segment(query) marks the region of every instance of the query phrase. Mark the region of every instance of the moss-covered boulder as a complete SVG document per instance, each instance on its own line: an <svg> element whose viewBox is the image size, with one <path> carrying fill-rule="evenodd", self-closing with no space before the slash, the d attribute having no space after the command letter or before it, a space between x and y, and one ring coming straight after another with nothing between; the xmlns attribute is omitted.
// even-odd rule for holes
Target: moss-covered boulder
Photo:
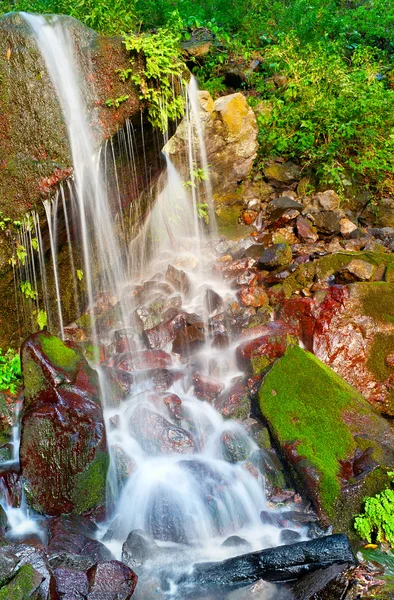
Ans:
<svg viewBox="0 0 394 600"><path fill-rule="evenodd" d="M62 341L48 332L38 332L27 339L21 350L25 402L23 410L20 455L23 485L28 503L38 512L54 515L73 512L82 513L103 504L105 497L106 476L109 463L97 373L91 369L78 347Z"/></svg>
<svg viewBox="0 0 394 600"><path fill-rule="evenodd" d="M0 600L26 600L40 597L38 594L38 589L44 578L39 572L34 569L32 565L28 564L24 564L18 571L13 579L6 585L0 589Z"/></svg>
<svg viewBox="0 0 394 600"><path fill-rule="evenodd" d="M368 495L373 495L387 485L388 479L385 473L394 466L394 436L389 425L364 399L359 392L348 384L313 355L297 346L290 346L283 357L277 361L265 377L259 392L259 401L261 412L299 490L309 497L320 516L325 522L333 524L337 531L352 531L352 519L360 510L363 498Z"/></svg>

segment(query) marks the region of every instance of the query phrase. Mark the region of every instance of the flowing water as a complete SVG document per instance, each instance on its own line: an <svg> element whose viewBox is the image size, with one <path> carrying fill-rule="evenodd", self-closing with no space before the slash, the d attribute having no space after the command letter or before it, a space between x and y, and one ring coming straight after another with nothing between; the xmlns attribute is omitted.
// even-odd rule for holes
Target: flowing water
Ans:
<svg viewBox="0 0 394 600"><path fill-rule="evenodd" d="M196 181L195 164L208 168L199 113L197 81L192 79L187 91L185 122L188 143L186 159L191 177L186 183L167 157L167 170L157 187L159 191L152 208L137 232L126 232L120 190L122 183L116 171L114 148L110 140L100 151L90 128L92 118L86 107L86 82L80 80L80 70L73 47L73 39L61 18L24 14L44 59L64 116L73 160L73 178L45 207L50 236L50 246L57 300L59 333L64 334L62 303L57 266L57 240L58 212L62 210L73 271L77 265L73 254L71 230L76 228L82 251L89 310L94 313L99 293L108 292L119 309L116 329L131 330L131 351L109 358L110 367L122 359L133 373L133 386L128 396L120 404L113 401L105 369L100 370L111 464L108 480L108 519L101 529L101 538L120 559L122 546L130 531L141 528L154 538L160 549L152 562L141 569L141 581L136 592L136 598L187 597L177 590L176 576L197 561L214 560L279 544L280 528L261 524L260 512L267 508L263 472L259 470L261 451L240 423L223 419L212 402L204 401L196 393L193 378L197 370L201 376L216 376L225 390L239 373L235 363L235 348L232 342L227 350L214 348L207 325L209 315L203 301L209 287L230 303L234 292L209 274L214 255L215 224L209 177ZM138 364L138 356L147 356L140 337L133 329L133 290L151 289L151 303L159 299L168 265L183 269L190 283L184 295L166 293L165 301L188 314L197 313L206 339L191 356L171 352L172 341L165 348L167 382L162 386L150 364ZM120 145L128 159L132 185L137 187L132 124L127 124L120 137ZM40 278L44 285L46 276L42 239L38 236ZM234 533L247 541L242 548L221 545ZM111 343L113 331L94 331L97 342ZM267 586L255 598L279 598L273 587ZM208 206L205 220L200 218L199 187ZM82 304L74 274L74 292L78 306ZM26 275L33 283L38 274L32 272ZM93 257L98 275L92 273ZM157 579L152 577L152 572L163 574ZM133 204L130 210L138 211L138 204ZM40 230L34 216L35 229Z"/></svg>

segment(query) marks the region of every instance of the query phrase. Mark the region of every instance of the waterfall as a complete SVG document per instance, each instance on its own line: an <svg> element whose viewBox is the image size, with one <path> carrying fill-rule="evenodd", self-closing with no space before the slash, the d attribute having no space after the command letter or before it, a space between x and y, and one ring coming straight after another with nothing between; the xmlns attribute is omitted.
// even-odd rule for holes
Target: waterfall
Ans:
<svg viewBox="0 0 394 600"><path fill-rule="evenodd" d="M197 368L205 377L217 373L223 389L239 374L235 361L235 345L225 350L214 347L208 329L204 297L209 287L231 301L235 294L225 283L208 274L212 258L210 243L216 233L208 164L199 112L197 83L193 77L186 92L185 130L187 134L187 163L189 178L185 181L167 156L165 173L157 184L154 202L148 216L138 215L134 229L127 226L127 213L122 205L122 178L118 172L113 141L108 141L99 149L91 124L93 120L86 103L87 83L81 79L72 39L61 18L22 14L32 31L59 100L67 129L73 164L73 177L45 206L57 301L57 316L48 314L49 323L58 322L61 335L67 330L63 315L57 244L60 210L66 234L76 306L83 308L75 270L81 268L71 246L77 240L90 313L94 325L99 294L108 294L117 313L113 329L99 330L93 325L92 338L106 346L107 360L103 368L98 367L103 393L103 405L111 457L108 485L108 519L103 529L103 539L120 559L122 544L132 529L143 529L164 547L169 544L183 547L190 563L195 560L229 555L237 550L223 549L222 543L230 535L242 535L254 549L279 544L279 528L262 524L259 513L267 507L263 473L253 464L258 448L241 423L223 419L212 403L197 396L192 377ZM148 363L144 338L135 328L136 299L142 289L150 302L161 302L160 289L169 289L164 275L169 267L182 269L190 284L188 291L166 297L169 307L180 310L195 322L201 314L200 346L191 358L175 352L171 341L161 349L168 362L165 369L155 369ZM137 173L133 124L127 123L118 138L120 152L126 157L131 184L130 195L138 195L138 176L149 181L149 172ZM113 398L109 379L111 369L117 369L120 361L134 381L129 392L120 402ZM44 297L47 279L42 238L38 232L38 261ZM129 350L115 351L113 340L119 332L130 332L131 341ZM233 458L226 444L235 445L238 458ZM129 209L136 215L140 209L136 201ZM32 271L25 276L34 282L38 275ZM33 216L35 231L40 232L38 218ZM164 384L154 377L166 377ZM23 228L24 236L32 234Z"/></svg>

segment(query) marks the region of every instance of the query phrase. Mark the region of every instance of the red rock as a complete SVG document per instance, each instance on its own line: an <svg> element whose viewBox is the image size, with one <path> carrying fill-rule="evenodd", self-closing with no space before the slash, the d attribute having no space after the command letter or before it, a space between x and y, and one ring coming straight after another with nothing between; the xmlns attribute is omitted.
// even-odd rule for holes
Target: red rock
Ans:
<svg viewBox="0 0 394 600"><path fill-rule="evenodd" d="M311 222L307 219L302 217L298 217L296 225L298 234L300 238L304 241L308 243L315 243L318 239L318 235L316 231Z"/></svg>
<svg viewBox="0 0 394 600"><path fill-rule="evenodd" d="M242 259L223 261L217 261L213 267L214 273L221 274L224 278L229 279L235 278L235 277L240 275L244 271L251 268L256 264L256 260L252 258L240 258Z"/></svg>
<svg viewBox="0 0 394 600"><path fill-rule="evenodd" d="M313 337L316 323L316 319L313 314L313 300L310 298L294 298L284 302L280 310L280 319L291 326L294 331L301 340L307 350L312 351L313 347Z"/></svg>
<svg viewBox="0 0 394 600"><path fill-rule="evenodd" d="M197 372L192 374L192 381L194 388L194 392L197 397L201 400L211 402L217 398L223 390L224 386L222 382L212 377L207 376Z"/></svg>
<svg viewBox="0 0 394 600"><path fill-rule="evenodd" d="M253 210L246 210L243 214L242 216L243 220L246 225L251 225L255 220L258 214L258 212Z"/></svg>
<svg viewBox="0 0 394 600"><path fill-rule="evenodd" d="M251 306L257 308L268 305L269 300L267 295L264 289L259 287L254 287L242 286L238 294L240 301L243 306Z"/></svg>
<svg viewBox="0 0 394 600"><path fill-rule="evenodd" d="M51 598L56 599L63 598L65 594L75 598L87 596L89 587L87 575L84 572L71 570L66 568L57 568L53 570L53 576L51 579L50 592L51 590Z"/></svg>
<svg viewBox="0 0 394 600"><path fill-rule="evenodd" d="M15 508L19 508L21 504L22 498L22 486L20 473L15 470L8 470L0 475L0 497L4 498L8 506L11 506Z"/></svg>
<svg viewBox="0 0 394 600"><path fill-rule="evenodd" d="M258 357L265 357L269 363L276 358L283 356L289 344L294 336L294 332L288 325L278 322L271 322L266 325L250 329L250 339L240 343L236 350L237 361L240 368L251 368L251 362ZM261 335L255 335L258 329L265 332ZM249 332L245 331L245 336Z"/></svg>
<svg viewBox="0 0 394 600"><path fill-rule="evenodd" d="M130 568L120 561L112 560L113 561L101 562L88 569L87 576L89 583L89 592L88 599L107 600L129 600L133 594L137 583L138 577Z"/></svg>
<svg viewBox="0 0 394 600"><path fill-rule="evenodd" d="M144 335L150 348L155 349L162 349L170 343L174 341L180 333L186 328L187 324L184 314L175 309L169 309L163 316L163 322L151 328L145 330Z"/></svg>
<svg viewBox="0 0 394 600"><path fill-rule="evenodd" d="M166 280L177 290L183 295L188 296L191 290L191 283L188 275L184 271L177 269L170 264L167 269L166 276Z"/></svg>
<svg viewBox="0 0 394 600"><path fill-rule="evenodd" d="M209 314L211 314L215 311L223 306L223 299L218 293L211 289L207 289L205 295L204 300L204 304Z"/></svg>
<svg viewBox="0 0 394 600"><path fill-rule="evenodd" d="M133 330L129 329L116 330L114 335L115 339L115 349L116 353L121 353L128 352L136 350L136 343L133 338L134 334Z"/></svg>
<svg viewBox="0 0 394 600"><path fill-rule="evenodd" d="M173 418L180 420L183 418L182 410L181 405L182 407L182 401L180 397L175 394L168 394L163 397L164 402Z"/></svg>
<svg viewBox="0 0 394 600"><path fill-rule="evenodd" d="M193 353L200 348L205 341L205 337L204 333L200 329L193 325L189 325L179 332L174 340L172 348L172 352L179 355L183 356L187 356Z"/></svg>
<svg viewBox="0 0 394 600"><path fill-rule="evenodd" d="M114 366L118 369L126 371L136 371L150 369L161 369L172 365L172 361L171 356L167 353L161 350L147 350L143 351L126 353L116 356L113 361L111 361L110 366Z"/></svg>
<svg viewBox="0 0 394 600"><path fill-rule="evenodd" d="M240 420L243 420L248 418L250 414L251 403L249 390L247 385L244 382L242 377L241 379L234 383L229 389L224 391L214 402L215 409L225 418L232 418Z"/></svg>

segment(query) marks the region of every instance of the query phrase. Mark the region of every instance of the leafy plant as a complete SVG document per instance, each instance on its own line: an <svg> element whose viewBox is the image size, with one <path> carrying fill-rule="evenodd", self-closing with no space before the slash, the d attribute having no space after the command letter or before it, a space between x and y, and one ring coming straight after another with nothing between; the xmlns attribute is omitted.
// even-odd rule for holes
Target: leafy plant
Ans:
<svg viewBox="0 0 394 600"><path fill-rule="evenodd" d="M0 390L8 390L13 394L15 394L21 382L21 365L19 353L12 349L8 349L4 354L0 347Z"/></svg>
<svg viewBox="0 0 394 600"><path fill-rule="evenodd" d="M209 219L208 204L204 203L197 203L196 206L197 214L200 219L204 220L206 224L209 224Z"/></svg>
<svg viewBox="0 0 394 600"><path fill-rule="evenodd" d="M47 314L45 310L40 309L37 314L37 318L36 319L39 329L42 330L47 326L48 319Z"/></svg>
<svg viewBox="0 0 394 600"><path fill-rule="evenodd" d="M17 257L22 264L23 265L25 265L25 260L27 256L27 252L24 246L20 244L17 244L16 249L16 253Z"/></svg>
<svg viewBox="0 0 394 600"><path fill-rule="evenodd" d="M35 251L38 251L38 239L36 238L32 238L31 241L32 246Z"/></svg>
<svg viewBox="0 0 394 600"><path fill-rule="evenodd" d="M140 93L140 99L146 103L149 115L149 119L153 126L159 127L163 131L167 130L169 120L174 120L183 116L184 100L180 89L185 83L183 77L186 67L181 52L179 44L181 37L181 25L175 16L173 26L160 29L155 33L149 34L132 34L124 36L124 43L127 50L132 54L130 61L132 67L118 72L122 81L130 79L137 85ZM143 65L138 64L138 57L142 58Z"/></svg>
<svg viewBox="0 0 394 600"><path fill-rule="evenodd" d="M36 300L38 293L31 286L30 282L26 281L20 283L20 290L27 300L28 299Z"/></svg>
<svg viewBox="0 0 394 600"><path fill-rule="evenodd" d="M360 537L371 543L374 537L379 542L387 541L390 545L394 545L394 489L388 488L373 497L367 497L365 500L364 512L356 516L354 526L356 531ZM394 482L394 472L387 472L392 482Z"/></svg>
<svg viewBox="0 0 394 600"><path fill-rule="evenodd" d="M110 99L106 100L105 104L109 107L115 107L115 109L118 109L121 103L125 102L129 97L129 95L123 95L115 99Z"/></svg>
<svg viewBox="0 0 394 600"><path fill-rule="evenodd" d="M82 280L84 276L83 270L79 269L77 269L76 272L77 277L79 281L83 281Z"/></svg>

